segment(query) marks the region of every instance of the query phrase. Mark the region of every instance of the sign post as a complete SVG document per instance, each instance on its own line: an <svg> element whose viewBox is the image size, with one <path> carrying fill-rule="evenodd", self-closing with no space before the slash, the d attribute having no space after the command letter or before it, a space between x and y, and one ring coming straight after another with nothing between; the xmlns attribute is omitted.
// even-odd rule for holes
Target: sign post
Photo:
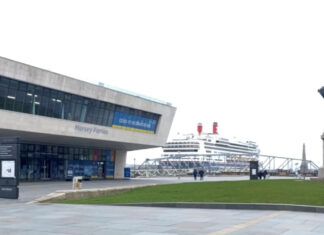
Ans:
<svg viewBox="0 0 324 235"><path fill-rule="evenodd" d="M20 149L19 138L15 137L10 137L6 138L0 138L0 198L18 199L19 195L19 191L18 184L19 186L20 166Z"/></svg>
<svg viewBox="0 0 324 235"><path fill-rule="evenodd" d="M258 178L258 161L250 161L250 180L257 180Z"/></svg>

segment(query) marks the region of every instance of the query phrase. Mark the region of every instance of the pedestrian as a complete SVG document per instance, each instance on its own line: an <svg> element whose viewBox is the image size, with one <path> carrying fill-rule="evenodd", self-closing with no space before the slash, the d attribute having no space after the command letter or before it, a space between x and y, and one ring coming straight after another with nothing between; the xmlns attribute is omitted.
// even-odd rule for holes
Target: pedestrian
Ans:
<svg viewBox="0 0 324 235"><path fill-rule="evenodd" d="M200 180L203 180L204 174L204 170L202 168L200 171L199 169Z"/></svg>
<svg viewBox="0 0 324 235"><path fill-rule="evenodd" d="M263 179L266 179L267 174L268 174L267 170L264 170L263 173Z"/></svg>
<svg viewBox="0 0 324 235"><path fill-rule="evenodd" d="M263 173L261 169L258 173L258 178L261 179L262 179Z"/></svg>
<svg viewBox="0 0 324 235"><path fill-rule="evenodd" d="M198 179L197 178L197 173L198 175L197 169L194 169L193 172L194 180Z"/></svg>

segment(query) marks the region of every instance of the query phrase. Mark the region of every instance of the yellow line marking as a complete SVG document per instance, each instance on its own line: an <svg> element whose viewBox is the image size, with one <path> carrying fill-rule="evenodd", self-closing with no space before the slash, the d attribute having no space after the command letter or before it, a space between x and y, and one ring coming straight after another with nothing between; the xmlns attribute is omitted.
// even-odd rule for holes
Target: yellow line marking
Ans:
<svg viewBox="0 0 324 235"><path fill-rule="evenodd" d="M259 218L252 220L239 224L237 224L231 227L215 232L210 233L207 235L223 235L231 233L248 227L266 220L279 216L287 212L285 211L278 211L280 212L275 212L269 215L263 216Z"/></svg>

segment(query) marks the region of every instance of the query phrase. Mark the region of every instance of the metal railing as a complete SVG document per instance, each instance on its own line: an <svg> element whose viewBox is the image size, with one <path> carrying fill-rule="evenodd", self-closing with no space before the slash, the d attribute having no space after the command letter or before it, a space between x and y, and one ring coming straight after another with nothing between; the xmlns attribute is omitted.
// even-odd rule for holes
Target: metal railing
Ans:
<svg viewBox="0 0 324 235"><path fill-rule="evenodd" d="M168 155L164 157L152 159L147 159L133 171L132 169L132 176L148 177L163 176L176 176L192 174L193 170L203 168L207 174L215 175L220 174L248 174L249 170L249 163L251 160L255 160L259 161L259 169L266 170L270 173L275 174L285 172L288 174L295 174L299 169L303 159L265 155L243 155L226 153L228 154L221 153L223 154L180 154ZM306 163L309 174L316 175L319 167L313 162L307 159Z"/></svg>

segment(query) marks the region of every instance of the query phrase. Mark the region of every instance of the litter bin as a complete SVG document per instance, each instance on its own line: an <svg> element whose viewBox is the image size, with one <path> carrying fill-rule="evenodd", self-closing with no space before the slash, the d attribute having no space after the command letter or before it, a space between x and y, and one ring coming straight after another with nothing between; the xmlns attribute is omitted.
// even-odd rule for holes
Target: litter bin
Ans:
<svg viewBox="0 0 324 235"><path fill-rule="evenodd" d="M82 187L82 176L75 176L74 178L73 176L73 181L72 181L73 183L72 188L75 189L81 189Z"/></svg>
<svg viewBox="0 0 324 235"><path fill-rule="evenodd" d="M257 180L258 178L258 161L250 161L250 180Z"/></svg>

